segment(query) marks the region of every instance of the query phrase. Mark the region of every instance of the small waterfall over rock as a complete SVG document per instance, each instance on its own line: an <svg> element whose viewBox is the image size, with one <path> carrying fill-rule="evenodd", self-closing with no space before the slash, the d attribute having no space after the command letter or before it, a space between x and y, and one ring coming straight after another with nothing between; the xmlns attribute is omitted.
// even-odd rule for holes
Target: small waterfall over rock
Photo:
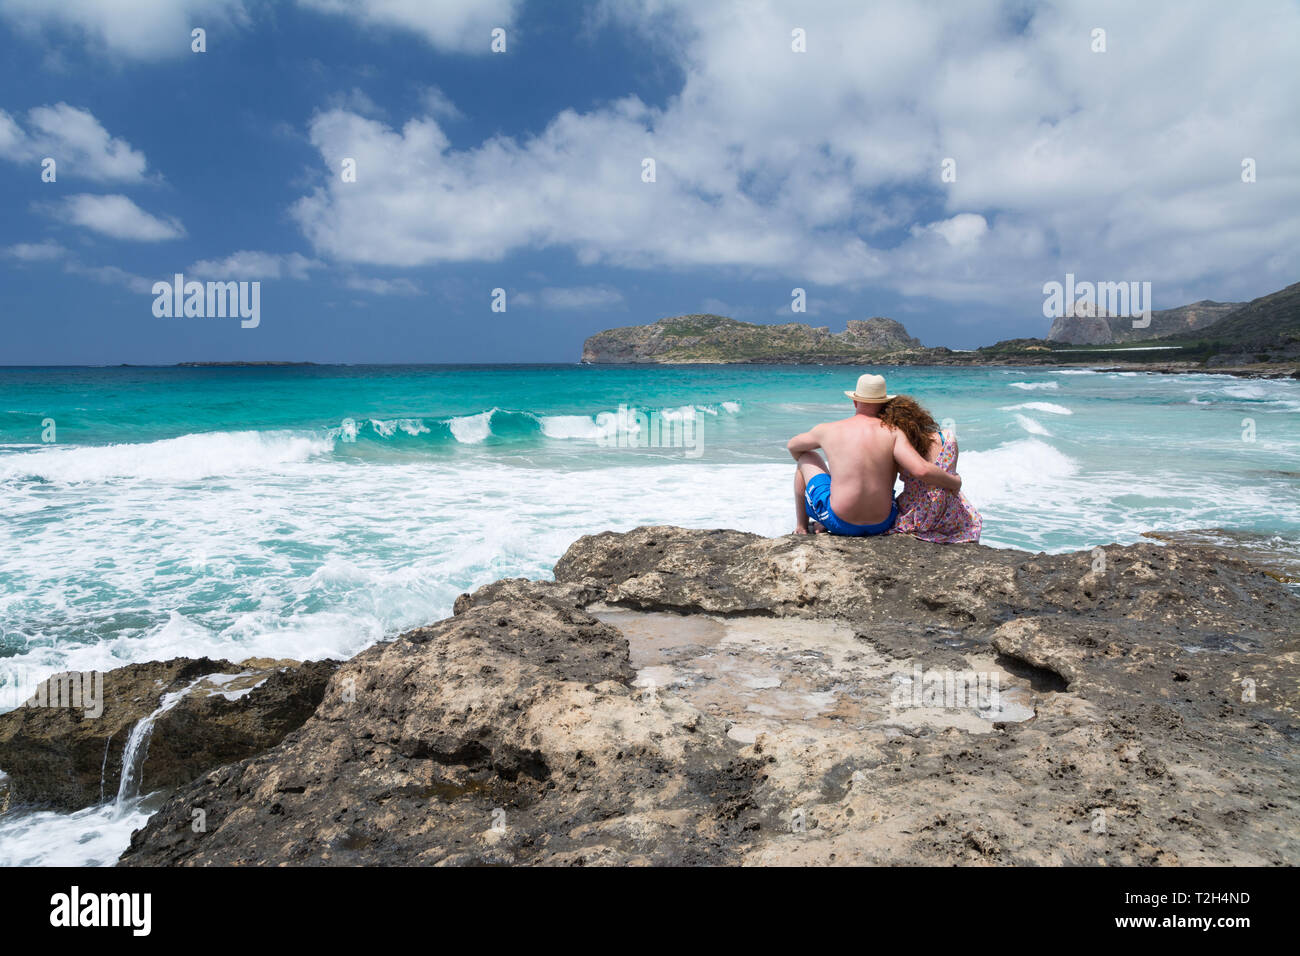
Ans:
<svg viewBox="0 0 1300 956"><path fill-rule="evenodd" d="M117 816L127 812L135 798L139 795L143 766L148 754L149 743L156 720L164 713L172 708L207 677L200 677L183 688L164 695L156 709L133 726L123 752L121 775L115 804Z"/></svg>

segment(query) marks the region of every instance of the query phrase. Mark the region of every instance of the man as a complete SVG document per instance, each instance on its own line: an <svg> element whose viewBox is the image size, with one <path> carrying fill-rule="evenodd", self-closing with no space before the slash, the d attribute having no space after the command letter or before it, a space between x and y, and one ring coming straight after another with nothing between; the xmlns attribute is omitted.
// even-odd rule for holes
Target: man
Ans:
<svg viewBox="0 0 1300 956"><path fill-rule="evenodd" d="M808 534L810 516L831 534L857 536L885 534L893 525L899 513L893 495L894 482L901 471L928 484L955 492L961 489L961 479L926 461L901 432L885 427L878 418L883 407L896 396L888 395L884 377L865 373L858 380L856 391L844 393L854 401L855 414L850 418L818 425L788 441L787 448L797 463L795 483L796 534ZM825 461L816 449L825 451Z"/></svg>

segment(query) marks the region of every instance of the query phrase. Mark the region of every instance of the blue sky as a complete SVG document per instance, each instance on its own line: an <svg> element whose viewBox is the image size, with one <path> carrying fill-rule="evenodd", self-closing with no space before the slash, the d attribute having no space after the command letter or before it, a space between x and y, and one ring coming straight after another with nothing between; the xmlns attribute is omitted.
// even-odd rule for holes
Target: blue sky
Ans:
<svg viewBox="0 0 1300 956"><path fill-rule="evenodd" d="M707 310L757 322L806 321L841 329L847 319L891 315L927 344L968 347L1045 331L1042 284L1051 280L1151 281L1157 309L1205 298L1249 300L1300 279L1299 7L1288 0L1255 4L1249 17L1210 3L898 3L455 0L0 0L0 364L98 364L233 360L376 362L574 361L592 331ZM190 279L261 281L261 323L251 330L230 319L154 317L150 285L181 271ZM808 313L790 311L794 287L807 290ZM205 28L207 52L191 52L191 28ZM41 182L43 158L56 159L57 181ZM343 159L357 160L357 182L342 181ZM955 159L957 181L941 181L943 159ZM506 312L490 310L496 287L506 289ZM506 52L491 51L493 28L505 30ZM1243 159L1255 161L1256 181L1242 183ZM655 182L642 181L644 158L656 160Z"/></svg>

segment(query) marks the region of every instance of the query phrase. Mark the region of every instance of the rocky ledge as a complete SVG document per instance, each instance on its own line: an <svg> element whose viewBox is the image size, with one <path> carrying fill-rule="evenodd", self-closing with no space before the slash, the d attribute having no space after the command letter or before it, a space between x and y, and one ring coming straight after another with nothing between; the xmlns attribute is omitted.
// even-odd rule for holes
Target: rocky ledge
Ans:
<svg viewBox="0 0 1300 956"><path fill-rule="evenodd" d="M7 774L0 797L0 809L39 808L75 810L113 800L119 791L129 743L137 729L131 783L132 793L174 788L219 765L266 751L307 719L321 702L325 685L338 663L249 659L237 664L224 660L177 658L169 661L134 664L101 673L56 675L37 688L30 703L0 716L0 768Z"/></svg>
<svg viewBox="0 0 1300 956"><path fill-rule="evenodd" d="M1274 577L1214 546L1146 543L1050 557L977 546L937 546L910 539L764 538L744 533L658 527L582 538L557 563L554 581L504 580L458 598L453 617L368 649L335 671L314 714L265 752L219 766L177 790L133 840L121 862L133 865L278 864L1294 864L1300 861L1300 802L1296 771L1299 600ZM205 810L205 832L193 830L194 809Z"/></svg>

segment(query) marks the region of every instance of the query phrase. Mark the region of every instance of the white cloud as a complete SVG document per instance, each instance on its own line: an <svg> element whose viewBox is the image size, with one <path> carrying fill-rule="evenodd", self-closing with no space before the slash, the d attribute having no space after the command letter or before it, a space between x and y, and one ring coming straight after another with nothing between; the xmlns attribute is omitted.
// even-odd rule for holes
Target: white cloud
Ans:
<svg viewBox="0 0 1300 956"><path fill-rule="evenodd" d="M301 280L307 279L311 270L321 268L323 264L298 253L280 254L247 250L240 250L220 259L208 259L195 262L185 270L186 274L225 280L271 280L285 278Z"/></svg>
<svg viewBox="0 0 1300 956"><path fill-rule="evenodd" d="M734 318L753 313L753 308L746 306L733 305L715 297L706 297L701 304L698 311L705 314L714 314Z"/></svg>
<svg viewBox="0 0 1300 956"><path fill-rule="evenodd" d="M98 181L141 182L146 178L147 162L144 154L134 149L125 140L112 137L91 112L62 103L34 108L28 112L25 130L10 114L0 110L0 157L16 162L37 164L47 157L55 159L57 176L74 175ZM40 171L33 165L33 177Z"/></svg>
<svg viewBox="0 0 1300 956"><path fill-rule="evenodd" d="M49 206L57 218L74 225L89 229L112 238L150 242L179 238L186 234L180 222L173 218L161 219L144 211L125 195L76 194Z"/></svg>
<svg viewBox="0 0 1300 956"><path fill-rule="evenodd" d="M370 278L351 276L346 279L345 284L347 288L379 295L395 295L408 296L420 294L421 290L417 284L407 278L388 279Z"/></svg>
<svg viewBox="0 0 1300 956"><path fill-rule="evenodd" d="M791 206L789 223L771 226L772 211L743 195L724 194L702 199L697 192L708 183L674 181L674 156L662 154L658 183L641 180L641 157L653 154L655 140L647 128L654 113L634 98L621 101L611 111L585 115L563 112L541 136L523 146L496 138L475 149L453 152L436 120L412 119L399 132L367 118L336 110L316 115L309 135L332 170L347 156L357 159L358 182L330 181L294 205L292 213L319 253L342 261L410 267L442 261L496 261L515 248L567 244L584 264L604 262L630 266L685 265L807 267L827 279L842 271L859 275L880 271L860 241L845 243L840 235L800 247L807 238L794 226L805 218Z"/></svg>
<svg viewBox="0 0 1300 956"><path fill-rule="evenodd" d="M496 27L509 28L513 23L522 0L299 0L299 5L323 13L346 16L366 26L410 31L420 36L436 49L447 52L490 53L491 31Z"/></svg>
<svg viewBox="0 0 1300 956"><path fill-rule="evenodd" d="M322 111L310 123L309 135L331 174L345 155L359 159L359 182L344 185L332 174L292 212L320 256L382 266L499 260L518 249L569 248L581 263L643 268L701 268L854 288L873 283L905 293L1003 304L1041 299L1041 282L1065 273L1152 280L1161 307L1161 288L1194 287L1224 297L1287 284L1300 272L1300 126L1293 117L1300 96L1300 8L1286 0L1264 0L1247 18L1205 3L1050 2L1024 9L1025 23L1015 23L998 0L946 5L822 0L799 4L797 23L807 31L808 53L790 52L791 11L770 3L648 0L602 7L603 14L652 38L653 48L675 54L685 85L661 110L630 96L583 114L564 110L533 138L496 137L467 149L452 149L435 115L394 127L341 110ZM1091 53L1091 28L1105 22L1110 52ZM1248 155L1259 162L1259 182L1242 184L1239 162ZM948 156L957 160L957 181L942 183L939 164ZM657 182L641 182L643 157L656 159Z"/></svg>
<svg viewBox="0 0 1300 956"><path fill-rule="evenodd" d="M923 228L941 236L952 246L966 246L977 242L988 230L988 224L984 217L978 214L962 213L948 219L929 224ZM923 230L919 227L913 231L915 236L920 234Z"/></svg>
<svg viewBox="0 0 1300 956"><path fill-rule="evenodd" d="M385 115L385 111L372 98L359 88L353 87L350 91L335 94L329 97L327 101L330 108L345 110L364 116L381 117Z"/></svg>
<svg viewBox="0 0 1300 956"><path fill-rule="evenodd" d="M619 290L605 286L579 286L565 288L551 287L543 288L538 295L541 305L547 309L564 310L573 310L593 308L607 308L624 304L624 296Z"/></svg>
<svg viewBox="0 0 1300 956"><path fill-rule="evenodd" d="M37 243L18 243L1 250L6 257L26 262L48 261L63 257L66 253L66 249L57 242L48 241Z"/></svg>
<svg viewBox="0 0 1300 956"><path fill-rule="evenodd" d="M449 121L463 119L463 114L443 91L439 87L431 86L424 88L421 93L421 100L427 115L440 119Z"/></svg>
<svg viewBox="0 0 1300 956"><path fill-rule="evenodd" d="M114 266L88 266L83 263L58 242L44 241L37 243L20 243L0 249L0 257L12 259L25 263L63 261L63 269L66 273L86 277L105 284L118 285L135 292L148 293L152 285L151 280Z"/></svg>
<svg viewBox="0 0 1300 956"><path fill-rule="evenodd" d="M228 24L243 24L249 21L242 0L83 0L0 0L0 15L15 28L31 33L43 31L77 36L98 51L134 59L154 59L191 54L191 29L201 26L211 34L213 27Z"/></svg>
<svg viewBox="0 0 1300 956"><path fill-rule="evenodd" d="M76 260L70 260L65 265L65 272L86 277L105 284L121 286L132 292L143 294L150 294L153 283L150 279L134 274L115 266L87 266Z"/></svg>

